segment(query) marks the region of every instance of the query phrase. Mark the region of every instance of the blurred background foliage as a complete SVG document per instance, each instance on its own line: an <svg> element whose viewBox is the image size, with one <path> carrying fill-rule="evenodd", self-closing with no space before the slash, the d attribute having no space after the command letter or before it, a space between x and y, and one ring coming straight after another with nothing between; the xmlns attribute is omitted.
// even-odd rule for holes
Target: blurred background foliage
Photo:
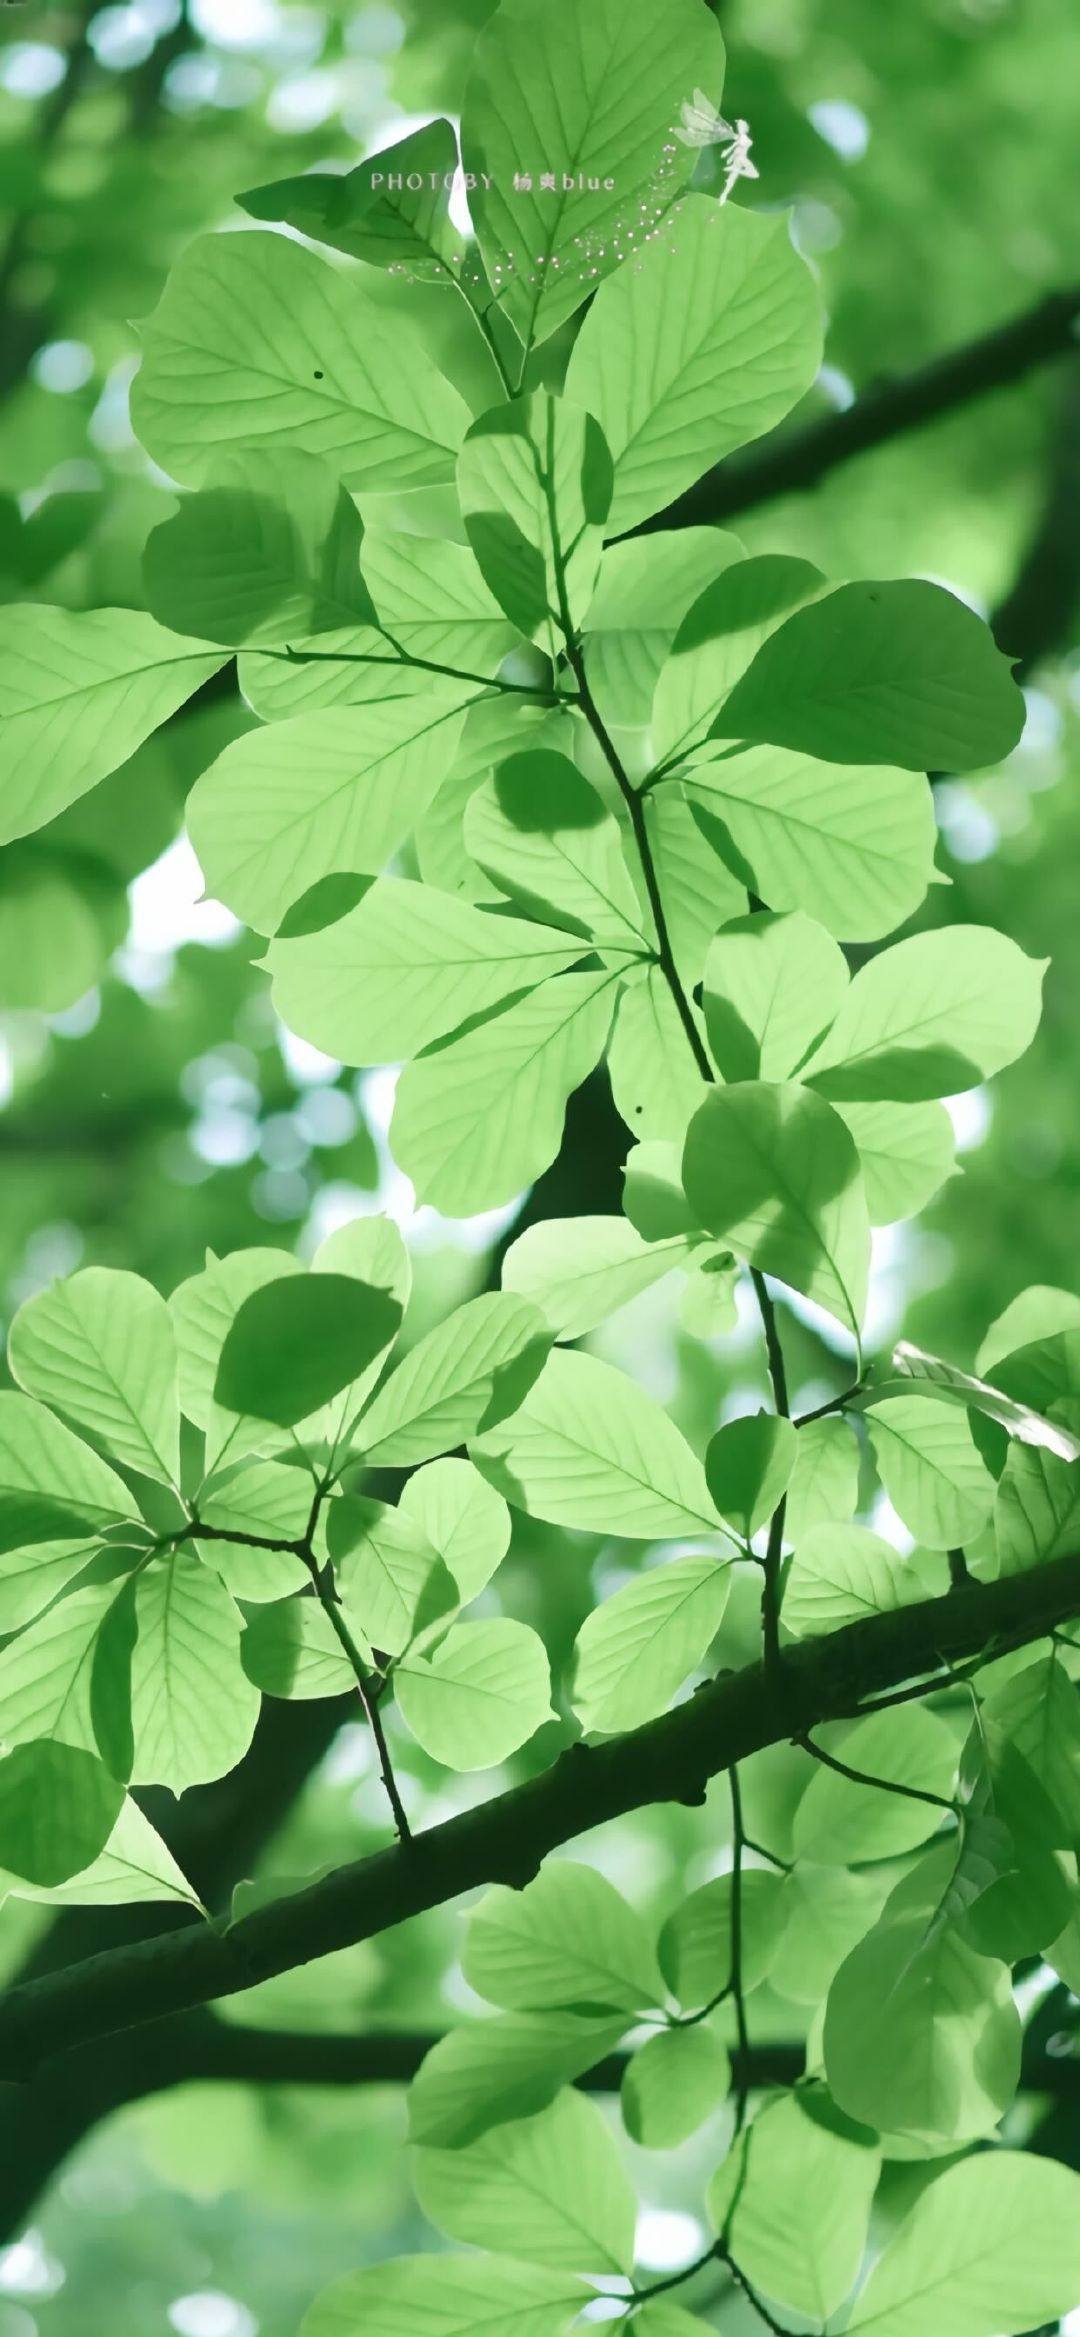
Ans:
<svg viewBox="0 0 1080 2337"><path fill-rule="evenodd" d="M255 1242L310 1248L332 1225L378 1205L403 1217L418 1257L417 1327L496 1271L492 1250L513 1212L451 1228L412 1203L385 1150L391 1080L343 1071L276 1027L254 941L210 902L180 831L186 788L247 718L229 671L120 772L31 841L0 853L0 1308L81 1262L130 1265L168 1290L215 1251ZM237 191L318 164L346 164L436 110L458 112L470 43L492 0L134 0L102 6L8 0L0 19L0 600L137 604L142 543L173 500L127 424L138 331L176 254L196 231L243 226ZM735 523L751 549L802 552L835 577L913 572L940 579L998 618L999 639L1025 656L1031 721L1009 767L937 790L953 917L995 923L1052 964L1044 1029L1027 1060L957 1114L962 1168L924 1221L880 1237L871 1343L905 1331L966 1364L989 1320L1029 1282L1075 1285L1080 1165L1080 918L1080 673L1075 654L1080 555L1080 360L1065 361L856 460L807 495L762 505ZM1073 0L722 0L730 67L725 111L749 118L761 175L751 199L791 209L796 240L820 276L830 321L826 367L799 420L842 407L884 374L909 371L1075 278L1076 17ZM189 2085L97 2122L102 2090L5 2104L0 2167L11 2244L0 2255L0 2337L290 2336L311 2294L338 2269L431 2239L409 2201L400 2092ZM364 1737L333 1706L272 1714L242 1770L165 1820L190 1872L221 1900L247 1875L307 1876L381 1838ZM466 2004L453 1911L258 1991L225 2012L274 2027L441 2029ZM701 1434L752 1395L759 1364L750 1326L692 1345L665 1285L621 1317L601 1341ZM644 1813L589 1846L617 1882L656 1907L722 1860L724 1795L705 1813ZM507 1598L563 1656L597 1586L618 1581L610 1550L521 1521ZM545 1211L617 1207L620 1137L602 1100L585 1092L541 1201ZM646 2251L661 2270L693 2251L694 2148L648 2164ZM102 1945L100 1916L49 1924L25 1904L0 1909L3 1973ZM811 1324L786 1322L797 1395L812 1402L843 1372ZM412 1752L409 1784L426 1817L443 1814L471 1791ZM777 1842L792 1789L782 1750L752 1767ZM792 2009L758 1994L755 2033L783 2035ZM58 2168L45 2202L25 2212L39 2182Z"/></svg>

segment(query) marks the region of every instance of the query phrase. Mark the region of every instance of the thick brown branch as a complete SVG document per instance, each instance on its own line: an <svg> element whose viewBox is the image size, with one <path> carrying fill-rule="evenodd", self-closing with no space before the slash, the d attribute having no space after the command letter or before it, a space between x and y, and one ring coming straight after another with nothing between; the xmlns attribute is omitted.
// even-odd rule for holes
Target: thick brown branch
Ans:
<svg viewBox="0 0 1080 2337"><path fill-rule="evenodd" d="M632 533L722 522L784 494L808 489L853 457L936 420L986 394L1022 378L1035 368L1075 349L1080 316L1080 284L1053 293L1006 324L900 378L872 386L848 408L799 429L775 435L720 464L663 511L651 517Z"/></svg>
<svg viewBox="0 0 1080 2337"><path fill-rule="evenodd" d="M85 2041L219 1998L357 1942L494 1880L522 1886L552 1849L636 1808L663 1801L699 1802L715 1773L773 1743L799 1736L817 1724L853 1714L864 1700L996 1646L1030 1643L1080 1612L1080 1553L990 1584L973 1583L891 1613L873 1617L786 1651L781 1672L767 1679L760 1664L711 1682L676 1710L620 1738L568 1750L544 1774L399 1846L341 1870L224 1928L187 1928L105 1954L12 1990L0 2008L0 2073L12 2079L28 2075L43 2061Z"/></svg>

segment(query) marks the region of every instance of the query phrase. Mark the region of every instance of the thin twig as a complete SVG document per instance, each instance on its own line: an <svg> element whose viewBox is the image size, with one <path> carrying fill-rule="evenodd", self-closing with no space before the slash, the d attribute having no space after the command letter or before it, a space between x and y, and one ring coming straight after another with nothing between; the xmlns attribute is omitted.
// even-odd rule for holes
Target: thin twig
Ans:
<svg viewBox="0 0 1080 2337"><path fill-rule="evenodd" d="M399 1838L404 1845L412 1840L411 1830L395 1777L377 1702L383 1686L382 1676L366 1662L349 1629L338 1599L329 1585L312 1548L310 1534L314 1529L312 1524L301 1553L310 1575L316 1596L341 1646L355 1678L359 1698L375 1744L382 1780L390 1805Z"/></svg>
<svg viewBox="0 0 1080 2337"><path fill-rule="evenodd" d="M842 1761L816 1744L808 1732L792 1740L819 1763L855 1783L875 1788L899 1797L907 1798L939 1808L956 1815L957 1807L955 1801L930 1791L872 1775Z"/></svg>
<svg viewBox="0 0 1080 2337"><path fill-rule="evenodd" d="M779 1677L781 1667L781 1653L779 1633L781 1601L781 1569L787 1496L782 1496L771 1518L765 1562L762 1609L764 1657L767 1668ZM751 1279L762 1322L770 1377L777 1417L790 1418L790 1407L785 1366L775 1308L763 1274L757 1268L751 1268Z"/></svg>
<svg viewBox="0 0 1080 2337"><path fill-rule="evenodd" d="M745 2122L749 2093L745 2077L749 2062L750 2044L745 2005L743 1964L743 1943L742 1864L745 1841L741 1792L737 1766L733 1764L728 1771L733 1820L733 1849L731 1915L730 1991L734 2007L740 2071L736 2086L734 2136L738 2137Z"/></svg>
<svg viewBox="0 0 1080 2337"><path fill-rule="evenodd" d="M717 2261L722 2262L735 2282L765 2325L774 2333L774 2337L793 2337L793 2333L788 2331L773 2316L754 2287L735 2261L728 2247L718 2245L713 2253Z"/></svg>
<svg viewBox="0 0 1080 2337"><path fill-rule="evenodd" d="M796 1429L801 1429L818 1420L843 1412L850 1403L860 1394L863 1384L861 1380L857 1380L841 1393L816 1407L794 1417L793 1423Z"/></svg>
<svg viewBox="0 0 1080 2337"><path fill-rule="evenodd" d="M401 670L403 666L476 685L481 692L489 690L523 698L534 698L554 705L564 701L552 690L481 675L407 653L392 656L352 651L301 651L287 644L282 650L260 649L257 653L275 660L298 664L314 662L351 663Z"/></svg>

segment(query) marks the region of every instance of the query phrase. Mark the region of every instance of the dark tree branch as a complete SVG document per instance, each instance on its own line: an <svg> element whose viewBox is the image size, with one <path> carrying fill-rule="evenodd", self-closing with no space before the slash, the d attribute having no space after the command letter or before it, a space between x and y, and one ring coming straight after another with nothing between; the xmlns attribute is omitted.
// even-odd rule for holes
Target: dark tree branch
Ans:
<svg viewBox="0 0 1080 2337"><path fill-rule="evenodd" d="M84 2043L230 1994L366 1938L492 1881L524 1885L550 1851L604 1822L659 1801L701 1802L709 1778L732 1763L829 1720L852 1716L866 1698L927 1675L976 1654L1035 1641L1080 1612L1080 1553L990 1584L973 1583L786 1650L780 1675L767 1678L759 1663L711 1682L676 1710L627 1734L592 1747L573 1746L543 1774L394 1848L343 1869L228 1926L188 1926L11 1989L0 2008L0 2070L9 2078L26 2077L52 2056Z"/></svg>
<svg viewBox="0 0 1080 2337"><path fill-rule="evenodd" d="M853 457L936 420L986 394L1021 379L1038 366L1065 355L1076 346L1080 309L1080 284L1053 293L1010 322L896 380L873 385L847 409L800 428L772 436L722 462L673 503L629 533L636 534L690 525L716 524L785 494L805 490Z"/></svg>
<svg viewBox="0 0 1080 2337"><path fill-rule="evenodd" d="M348 2087L409 2084L442 2032L389 2031L365 2035L273 2030L222 2020L202 2008L88 2047L57 2064L57 2073L92 2055L108 2058L114 2097L111 2107L188 2082L241 2082L255 2085ZM1051 2050L1051 2026L1035 2021L1025 2036L1021 2077L1022 2090L1080 2102L1080 2055ZM799 2040L758 2042L743 2053L732 2047L733 2084L750 2092L794 2084L803 2073L806 2052ZM608 2054L574 2082L587 2091L618 2092L630 2053L618 2051Z"/></svg>
<svg viewBox="0 0 1080 2337"><path fill-rule="evenodd" d="M1023 679L1042 662L1067 648L1073 638L1077 608L1080 603L1080 362L1077 358L1067 370L1057 426L1052 441L1043 506L1011 588L994 613L990 624L999 649L1014 661L1018 679Z"/></svg>

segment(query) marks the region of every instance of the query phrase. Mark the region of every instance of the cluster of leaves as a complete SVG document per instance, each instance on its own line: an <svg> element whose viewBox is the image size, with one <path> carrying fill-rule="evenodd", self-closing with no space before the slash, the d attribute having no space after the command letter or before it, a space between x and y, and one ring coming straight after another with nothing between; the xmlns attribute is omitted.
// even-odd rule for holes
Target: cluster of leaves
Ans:
<svg viewBox="0 0 1080 2337"><path fill-rule="evenodd" d="M17 1892L80 1900L193 1895L130 1791L222 1776L249 1745L261 1697L358 1692L403 1837L389 1707L432 1760L460 1771L495 1767L556 1716L543 1641L484 1595L511 1539L508 1504L556 1527L681 1546L594 1607L578 1635L566 1700L581 1730L611 1736L660 1714L715 1650L737 1568L761 1570L767 1673L790 1641L905 1607L961 1568L994 1579L1073 1551L1080 1413L1080 1301L1033 1291L992 1330L975 1379L911 1353L874 1374L861 1357L872 1229L920 1210L953 1167L942 1101L1012 1063L1037 1026L1042 970L1001 934L962 925L914 934L851 970L843 945L878 944L919 909L936 874L929 770L984 766L1016 744L1023 701L983 625L930 583L844 583L710 529L643 528L718 457L777 423L815 378L822 346L815 289L784 227L693 189L672 116L690 88L721 100L723 43L703 0L667 0L649 15L506 0L481 36L461 137L477 187L477 245L462 248L425 184L457 151L447 122L393 149L396 196L364 173L258 189L247 209L308 238L244 232L193 244L147 325L132 411L145 450L188 490L145 550L146 611L20 608L0 652L9 766L3 839L29 838L83 800L234 655L253 720L198 779L188 821L209 889L265 938L278 1011L297 1034L351 1065L402 1064L390 1146L423 1201L459 1217L511 1200L555 1159L569 1097L602 1060L631 1136L624 1216L542 1222L509 1249L501 1290L470 1301L389 1363L408 1297L409 1261L392 1225L373 1217L330 1237L307 1270L276 1249L213 1257L166 1302L136 1276L91 1268L29 1300L13 1323L0 1445L0 1862ZM314 2307L311 2331L556 2334L614 2277L613 2304L656 2337L701 2325L633 2276L633 2199L614 2141L572 2082L643 2023L622 2087L627 2134L646 2149L676 2146L735 2098L709 2200L716 2262L745 2290L820 2322L857 2283L881 2160L967 2153L996 2133L1020 2077L1013 1966L1034 1955L1075 1976L1080 1725L1067 1647L1005 1656L962 1730L916 1704L865 1712L842 1738L807 1745L786 1849L750 1845L733 1772L733 1866L676 1907L658 1943L596 1872L559 1862L473 1916L465 1976L500 2012L437 2046L412 2096L421 2201L443 2230L489 2255L409 2260L360 2275ZM909 2337L929 2300L963 2337L1022 2329L1076 2301L1075 2177L1001 2152L977 2152L929 2183L860 2291L848 2325ZM634 1380L572 1344L673 1269L686 1275L685 1320L707 1338L726 1323L745 1268L762 1312L777 1411L720 1426L702 1458ZM825 1312L855 1356L849 1399L793 1422L768 1277ZM746 2002L768 1981L808 2012L807 2079L749 2116ZM371 267L410 268L471 321L470 396L368 289ZM511 192L517 159L535 149L618 192ZM918 1547L908 1559L857 1522L870 1464ZM371 1497L371 1469L408 1473L396 1505Z"/></svg>
<svg viewBox="0 0 1080 2337"><path fill-rule="evenodd" d="M714 2134L731 2079L731 2058L710 2020L733 1956L731 1875L703 1885L652 1935L627 1902L596 1870L560 1860L521 1893L495 1889L470 1916L463 1959L465 1978L499 2012L436 2046L412 2089L410 2121L415 2185L425 2213L450 2239L493 2254L411 2257L348 2276L316 2303L304 2326L310 2337L375 2327L393 2337L423 2322L450 2337L488 2314L509 2330L567 2331L598 2292L650 2337L687 2337L703 2323L666 2299L675 2282L635 2279L635 2199L626 2158L606 2120L571 2082L628 2034L636 2041L623 2066L620 2109L627 2138L650 2151L673 2149L700 2127ZM705 2217L716 2237L692 2271L727 2268L727 2283L823 2324L846 2304L859 2277L883 2158L896 2143L846 2111L818 2075L767 2101L722 2159L707 2186ZM1074 2177L1062 2167L1000 2151L972 2156L930 2180L858 2292L845 2326L908 2337L932 2310L960 2332L1020 2325L1057 2308L1075 2278ZM872 1898L876 1882L843 1869L876 1841L852 1790L820 1771L799 1808L808 1855L782 1875L759 1867L747 1874L744 1988L751 1994L782 1964L781 1986L809 2001L826 1963L844 1955L840 1936L866 1918L853 1910L858 1887ZM907 1772L944 1779L956 1769L950 1732L919 1714L928 1734L917 1755L909 1737ZM898 1803L891 1849L907 1848L929 1821ZM941 2069L918 2074L927 2099L941 2100ZM873 2058L874 2024L864 2021L857 2048ZM897 2068L911 2053L909 2033L896 2043Z"/></svg>

